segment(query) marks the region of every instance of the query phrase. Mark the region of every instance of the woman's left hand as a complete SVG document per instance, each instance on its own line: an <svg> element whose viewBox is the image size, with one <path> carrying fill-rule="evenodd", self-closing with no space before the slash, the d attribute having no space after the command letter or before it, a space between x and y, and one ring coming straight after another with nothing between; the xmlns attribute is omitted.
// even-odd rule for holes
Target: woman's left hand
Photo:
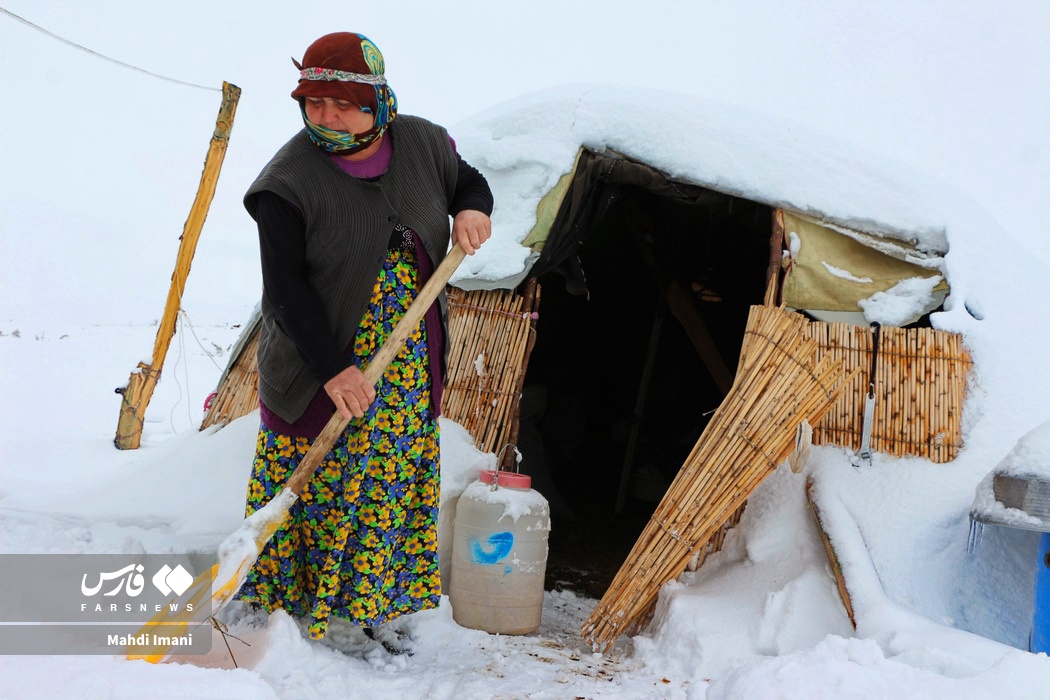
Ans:
<svg viewBox="0 0 1050 700"><path fill-rule="evenodd" d="M461 211L454 216L451 238L454 244L458 244L469 255L473 255L476 251L491 235L491 220L489 216L480 211L467 209Z"/></svg>

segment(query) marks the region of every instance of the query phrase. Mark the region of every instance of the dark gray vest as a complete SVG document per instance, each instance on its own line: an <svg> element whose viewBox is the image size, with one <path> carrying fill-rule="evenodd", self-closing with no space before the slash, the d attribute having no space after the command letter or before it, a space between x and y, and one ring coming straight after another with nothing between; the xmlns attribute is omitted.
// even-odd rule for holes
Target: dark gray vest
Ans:
<svg viewBox="0 0 1050 700"><path fill-rule="evenodd" d="M392 139L393 153L387 172L374 183L349 176L301 131L286 144L265 167L245 195L245 205L251 211L251 195L268 189L298 207L305 220L307 281L316 292L340 348L349 345L364 314L373 287L386 257L389 238L395 223L403 223L419 235L435 267L448 249L450 234L448 209L456 187L457 164L446 130L420 118L399 114L386 135ZM293 341L282 330L264 294L258 358L260 399L284 420L293 422L301 416L320 386L310 374ZM444 312L444 294L439 298Z"/></svg>

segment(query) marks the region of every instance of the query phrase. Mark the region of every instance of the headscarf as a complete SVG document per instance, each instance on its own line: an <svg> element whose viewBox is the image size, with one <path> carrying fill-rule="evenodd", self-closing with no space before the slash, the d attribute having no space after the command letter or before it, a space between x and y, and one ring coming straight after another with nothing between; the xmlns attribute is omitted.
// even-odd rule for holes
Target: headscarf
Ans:
<svg viewBox="0 0 1050 700"><path fill-rule="evenodd" d="M311 140L322 149L332 153L343 155L355 152L367 147L379 139L396 116L397 110L396 96L386 81L384 59L376 44L360 33L340 32L323 36L308 47L301 64L293 59L300 72L299 85L290 95L299 101L303 120ZM325 97L351 101L371 110L374 121L372 129L359 134L335 131L311 122L306 115L305 97Z"/></svg>

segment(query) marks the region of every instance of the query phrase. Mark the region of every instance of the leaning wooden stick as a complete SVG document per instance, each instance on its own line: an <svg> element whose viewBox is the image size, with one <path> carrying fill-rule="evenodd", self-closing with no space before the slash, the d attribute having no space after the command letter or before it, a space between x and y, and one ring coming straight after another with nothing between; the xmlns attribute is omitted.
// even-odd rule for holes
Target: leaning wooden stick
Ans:
<svg viewBox="0 0 1050 700"><path fill-rule="evenodd" d="M164 312L157 332L152 357L147 361L141 362L132 373L126 386L115 391L123 396L114 445L119 449L137 449L140 443L145 413L160 375L170 342L175 330L175 322L196 246L215 192L219 175L227 148L237 104L241 91L237 86L223 82L223 97L197 193L180 238L180 245Z"/></svg>
<svg viewBox="0 0 1050 700"><path fill-rule="evenodd" d="M175 638L190 632L225 606L238 591L265 545L286 520L291 507L298 499L318 467L350 421L337 411L313 443L282 489L266 506L249 516L220 546L218 563L205 573L198 576L183 595L193 606L180 605L177 612L170 614L165 610L150 620L139 633L163 625L164 635L149 635L151 639ZM363 371L365 377L372 385L376 384L407 338L415 329L465 256L464 250L455 244L395 327L381 348L377 351ZM162 662L171 652L172 648L169 644L156 644L148 648L138 647L127 655L129 659L143 659L152 663ZM210 605L201 605L210 589Z"/></svg>
<svg viewBox="0 0 1050 700"><path fill-rule="evenodd" d="M832 544L824 524L819 506L814 495L814 483L811 476L807 480L805 489L807 502L814 517L836 584L844 608L854 629L856 629L856 623L852 603L839 558Z"/></svg>

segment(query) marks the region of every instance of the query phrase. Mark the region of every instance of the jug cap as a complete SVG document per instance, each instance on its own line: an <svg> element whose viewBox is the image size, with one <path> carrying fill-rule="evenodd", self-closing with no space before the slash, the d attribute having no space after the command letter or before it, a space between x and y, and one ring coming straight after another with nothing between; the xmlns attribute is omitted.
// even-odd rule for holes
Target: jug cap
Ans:
<svg viewBox="0 0 1050 700"><path fill-rule="evenodd" d="M496 481L502 487L524 489L531 489L531 476L501 469L498 473L494 470L483 470L479 478L482 483L487 484L492 484Z"/></svg>

